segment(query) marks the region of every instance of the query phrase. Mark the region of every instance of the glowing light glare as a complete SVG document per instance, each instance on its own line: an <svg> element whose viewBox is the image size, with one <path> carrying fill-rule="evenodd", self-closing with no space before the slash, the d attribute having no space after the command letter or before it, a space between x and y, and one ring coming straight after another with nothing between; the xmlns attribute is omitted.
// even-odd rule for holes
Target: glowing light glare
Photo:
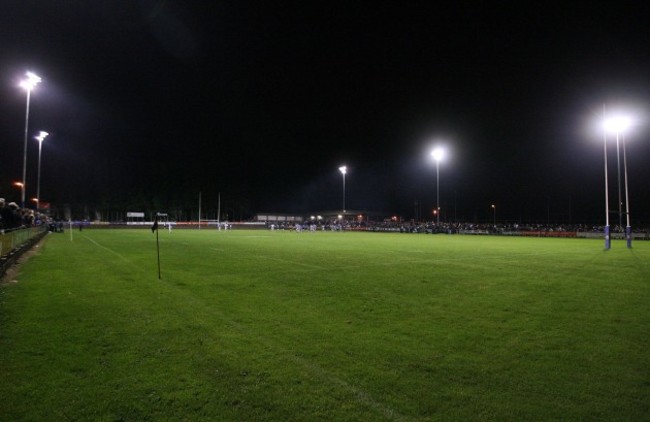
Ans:
<svg viewBox="0 0 650 422"><path fill-rule="evenodd" d="M431 155L436 162L439 162L443 160L444 156L444 151L443 149L438 147L432 150Z"/></svg>
<svg viewBox="0 0 650 422"><path fill-rule="evenodd" d="M344 176L347 172L347 167L345 166L341 166L340 168L339 166L339 170Z"/></svg>
<svg viewBox="0 0 650 422"><path fill-rule="evenodd" d="M34 138L41 142L49 135L49 133L44 131L40 131L39 135Z"/></svg>
<svg viewBox="0 0 650 422"><path fill-rule="evenodd" d="M338 219L340 220L344 217L342 215L338 215Z"/></svg>
<svg viewBox="0 0 650 422"><path fill-rule="evenodd" d="M32 72L27 70L26 75L28 78L28 79L36 81L38 83L39 81L40 83L42 79L38 76Z"/></svg>
<svg viewBox="0 0 650 422"><path fill-rule="evenodd" d="M22 187L23 185L23 183L21 182L14 182L13 185L18 187Z"/></svg>
<svg viewBox="0 0 650 422"><path fill-rule="evenodd" d="M24 80L20 82L20 86L28 91L31 91L36 85L42 81L42 78L33 73L28 71L29 72L26 72L27 79Z"/></svg>
<svg viewBox="0 0 650 422"><path fill-rule="evenodd" d="M496 208L494 204L493 205L492 203L491 208L495 209Z"/></svg>
<svg viewBox="0 0 650 422"><path fill-rule="evenodd" d="M615 116L604 120L603 125L605 130L615 133L619 133L625 131L631 124L631 119L626 116Z"/></svg>

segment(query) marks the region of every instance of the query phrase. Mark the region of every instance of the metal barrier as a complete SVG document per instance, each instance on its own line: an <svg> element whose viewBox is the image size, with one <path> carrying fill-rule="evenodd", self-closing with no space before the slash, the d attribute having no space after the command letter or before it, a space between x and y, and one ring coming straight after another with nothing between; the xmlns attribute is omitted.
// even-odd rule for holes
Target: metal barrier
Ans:
<svg viewBox="0 0 650 422"><path fill-rule="evenodd" d="M6 269L16 261L24 252L28 250L47 233L47 225L42 225L33 227L17 229L0 233L0 276L4 275Z"/></svg>

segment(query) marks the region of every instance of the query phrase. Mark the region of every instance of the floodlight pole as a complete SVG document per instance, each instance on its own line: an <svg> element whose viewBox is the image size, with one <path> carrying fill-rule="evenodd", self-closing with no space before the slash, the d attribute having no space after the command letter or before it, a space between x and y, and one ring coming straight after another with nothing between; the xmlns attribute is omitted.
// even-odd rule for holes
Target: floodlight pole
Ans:
<svg viewBox="0 0 650 422"><path fill-rule="evenodd" d="M26 173L27 151L28 125L29 117L29 113L30 97L31 89L29 88L27 89L26 104L25 126L24 133L24 143L23 166L22 176L21 197L21 208L25 208L25 201L26 179Z"/></svg>
<svg viewBox="0 0 650 422"><path fill-rule="evenodd" d="M622 207L621 182L620 153L620 139L622 136L623 148L624 172L626 215L626 221L625 236L628 249L632 247L632 236L629 209L629 194L627 176L627 168L626 149L624 132L629 126L629 118L622 116L618 116L605 121L605 130L609 129L616 132L617 167L618 173L618 201L619 227L622 227L622 218L623 212Z"/></svg>
<svg viewBox="0 0 650 422"><path fill-rule="evenodd" d="M41 166L41 156L42 144L44 140L48 135L48 132L41 131L39 135L35 138L39 141L38 164L37 189L36 208L38 211L40 208L40 188Z"/></svg>
<svg viewBox="0 0 650 422"><path fill-rule="evenodd" d="M345 173L342 174L343 186L343 190L342 205L342 209L344 213L346 211L345 200Z"/></svg>
<svg viewBox="0 0 650 422"><path fill-rule="evenodd" d="M439 166L440 162L443 158L444 152L440 147L436 147L431 153L431 155L434 159L436 163L436 182L437 186L436 203L436 225L439 226L440 224L440 200L439 202L440 185Z"/></svg>
<svg viewBox="0 0 650 422"><path fill-rule="evenodd" d="M623 135L623 141L622 139L623 147L624 175L625 191L626 213L626 227L625 232L627 248L632 248L632 235L630 219L629 200L628 183L627 170L626 151L625 138Z"/></svg>
<svg viewBox="0 0 650 422"><path fill-rule="evenodd" d="M41 78L33 73L31 72L26 72L27 79L21 82L20 85L22 87L27 91L26 102L25 127L24 134L24 143L23 166L22 178L21 197L21 207L25 208L26 175L27 149L28 130L29 114L31 91L37 84L41 82Z"/></svg>
<svg viewBox="0 0 650 422"><path fill-rule="evenodd" d="M491 206L491 207L493 210L493 216L494 226L496 229L496 207L493 203Z"/></svg>
<svg viewBox="0 0 650 422"><path fill-rule="evenodd" d="M616 141L617 163L617 170L618 176L617 180L618 184L618 203L619 229L622 228L622 206L621 183L621 176L620 159L619 136L619 132L617 129L616 134Z"/></svg>
<svg viewBox="0 0 650 422"><path fill-rule="evenodd" d="M345 177L347 172L347 168L346 166L342 166L338 168L342 175L343 186L342 197L342 210L344 214L346 210L345 203Z"/></svg>
<svg viewBox="0 0 650 422"><path fill-rule="evenodd" d="M439 226L440 222L440 216L439 195L440 187L439 166L439 160L436 160L437 186L436 208L437 212L436 214L437 220L437 226Z"/></svg>
<svg viewBox="0 0 650 422"><path fill-rule="evenodd" d="M607 148L607 136L605 131L604 136L604 161L605 183L605 209L606 213L605 238L605 250L610 250L611 246L610 227L609 218L608 179L608 171Z"/></svg>

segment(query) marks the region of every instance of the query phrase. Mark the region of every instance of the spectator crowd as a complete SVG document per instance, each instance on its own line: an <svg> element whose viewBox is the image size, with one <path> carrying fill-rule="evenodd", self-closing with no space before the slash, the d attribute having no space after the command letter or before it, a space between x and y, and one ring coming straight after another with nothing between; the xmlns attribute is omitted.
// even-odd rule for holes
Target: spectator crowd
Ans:
<svg viewBox="0 0 650 422"><path fill-rule="evenodd" d="M0 232L2 233L24 227L33 227L31 226L47 223L47 216L31 209L21 208L14 202L6 203L5 198L0 198Z"/></svg>
<svg viewBox="0 0 650 422"><path fill-rule="evenodd" d="M338 231L342 230L409 233L480 234L507 234L533 232L552 233L564 233L568 232L577 233L581 232L604 233L604 226L600 225L576 224L531 224L509 223L488 224L468 223L461 222L447 223L383 220L385 221L362 222L335 219L336 220L304 223L278 222L266 224L270 230L294 230L298 231L309 230ZM623 227L614 226L610 229L612 233L621 233L625 231ZM637 227L634 231L650 232L650 227Z"/></svg>

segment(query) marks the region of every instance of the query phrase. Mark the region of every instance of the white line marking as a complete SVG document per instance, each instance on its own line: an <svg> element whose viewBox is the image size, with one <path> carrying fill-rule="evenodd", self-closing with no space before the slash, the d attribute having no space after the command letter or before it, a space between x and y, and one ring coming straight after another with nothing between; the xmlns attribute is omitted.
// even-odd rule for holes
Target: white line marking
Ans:
<svg viewBox="0 0 650 422"><path fill-rule="evenodd" d="M400 414L387 404L377 401L366 391L352 385L347 381L339 377L322 366L302 357L280 345L272 338L261 335L253 336L253 332L249 328L242 324L229 318L220 311L215 311L220 315L221 319L229 324L236 330L247 335L251 338L254 338L265 347L279 351L282 356L301 366L315 377L330 384L346 390L353 394L357 402L370 407L375 411L390 420L399 421L405 421L409 419Z"/></svg>
<svg viewBox="0 0 650 422"><path fill-rule="evenodd" d="M117 256L126 262L129 262L129 260L125 258L125 257L109 248L102 245L97 242L91 238L90 238L85 235L81 235L85 238L97 246L103 249L108 251Z"/></svg>

